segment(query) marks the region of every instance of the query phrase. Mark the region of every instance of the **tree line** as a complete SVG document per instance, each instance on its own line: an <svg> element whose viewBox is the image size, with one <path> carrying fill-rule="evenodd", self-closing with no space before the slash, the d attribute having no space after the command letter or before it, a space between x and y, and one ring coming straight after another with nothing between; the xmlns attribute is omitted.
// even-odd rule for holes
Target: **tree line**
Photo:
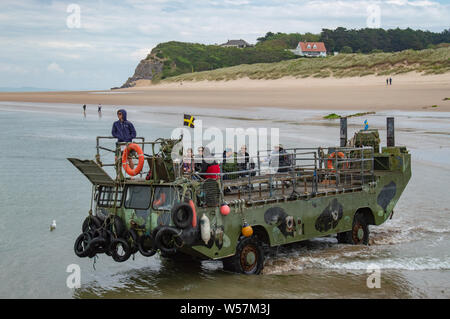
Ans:
<svg viewBox="0 0 450 319"><path fill-rule="evenodd" d="M367 28L357 30L340 27L334 30L325 29L319 34L315 34L307 33L303 34L299 33L277 33L269 32L263 37L257 39L259 45L267 42L282 41L287 46L294 49L300 41L324 42L328 52L337 52L348 53L355 52L360 53L383 52L395 52L409 49L420 50L437 46L444 43L450 43L450 28L439 33L419 30L414 30L410 28L404 29L397 28L388 30Z"/></svg>
<svg viewBox="0 0 450 319"><path fill-rule="evenodd" d="M162 79L180 74L211 70L243 64L270 63L299 58L287 49L295 49L300 41L316 42L324 42L328 52L352 53L393 52L409 49L419 50L437 46L450 42L450 28L439 33L427 31L407 29L372 29L368 28L356 30L340 27L334 30L324 29L320 34L306 33L279 33L268 32L265 36L258 38L255 46L243 48L223 47L216 45L209 45L172 41L158 44L146 58L150 59L155 56L162 60L164 64L163 69L156 79Z"/></svg>

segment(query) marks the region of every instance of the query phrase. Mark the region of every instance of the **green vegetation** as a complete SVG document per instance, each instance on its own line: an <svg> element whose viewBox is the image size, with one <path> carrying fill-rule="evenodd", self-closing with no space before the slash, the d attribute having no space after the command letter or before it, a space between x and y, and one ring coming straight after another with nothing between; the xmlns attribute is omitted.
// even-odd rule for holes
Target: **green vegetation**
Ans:
<svg viewBox="0 0 450 319"><path fill-rule="evenodd" d="M390 53L356 54L342 54L325 58L304 58L292 59L275 63L259 63L250 65L246 64L209 71L185 74L169 78L164 80L170 82L174 81L229 80L233 80L247 77L251 79L277 79L288 76L297 78L312 77L316 77L320 78L333 76L339 78L372 75L392 75L410 72L419 72L425 74L442 74L450 71L450 47L444 47L437 49L429 49L417 51L412 50Z"/></svg>
<svg viewBox="0 0 450 319"><path fill-rule="evenodd" d="M450 43L450 29L444 31L440 33L436 33L428 31L405 29L388 29L390 30L368 28L357 30L349 30L341 27L334 30L323 29L320 35L320 40L324 42L329 52L342 52L342 49L347 46L352 48L354 52L369 53L375 50L381 50L385 52L395 52L409 49L420 50L428 48L434 48L440 44L445 43Z"/></svg>
<svg viewBox="0 0 450 319"><path fill-rule="evenodd" d="M370 53L393 52L409 49L418 50L428 48L438 48L450 42L450 29L439 33L408 29L394 29L390 30L378 29L372 29L348 30L344 28L338 28L334 30L323 29L320 34L280 33L269 32L263 37L258 38L255 46L241 49L237 48L227 48L216 45L207 45L192 43L186 43L174 41L158 44L147 57L147 60L153 59L163 62L162 72L154 78L154 82L177 75L219 69L243 64L270 63L294 59L297 57L287 49L295 49L300 41L324 41L328 52L355 53ZM316 72L311 76L318 77L330 76L330 71ZM409 72L406 68L399 67L397 73Z"/></svg>
<svg viewBox="0 0 450 319"><path fill-rule="evenodd" d="M339 115L334 113L330 113L332 114L329 114L323 117L325 119L339 119L342 117Z"/></svg>
<svg viewBox="0 0 450 319"><path fill-rule="evenodd" d="M442 100L445 101L450 100L450 98L447 97Z"/></svg>
<svg viewBox="0 0 450 319"><path fill-rule="evenodd" d="M352 48L348 46L344 46L340 51L340 53L346 54L353 53L353 49Z"/></svg>
<svg viewBox="0 0 450 319"><path fill-rule="evenodd" d="M439 107L437 106L439 105L433 105L430 107L435 108Z"/></svg>
<svg viewBox="0 0 450 319"><path fill-rule="evenodd" d="M284 44L288 48L295 48L300 41L320 41L325 43L328 52L338 52L351 53L346 51L351 48L352 52L361 53L371 53L375 50L383 52L395 52L409 49L420 50L428 48L435 48L450 43L450 29L438 33L427 31L407 29L388 29L390 30L368 28L356 30L350 30L340 27L334 30L325 29L319 34L305 33L307 34L293 33L289 34L268 32L265 36L257 39L259 44L266 42L277 41Z"/></svg>
<svg viewBox="0 0 450 319"><path fill-rule="evenodd" d="M155 59L163 62L163 68L162 73L158 75L157 80L186 73L190 73L227 67L241 64L268 63L291 59L296 57L292 52L285 50L283 43L268 43L256 46L241 49L237 48L227 48L214 45L208 45L178 42L173 41L160 44L153 49L151 53L147 56L147 60Z"/></svg>
<svg viewBox="0 0 450 319"><path fill-rule="evenodd" d="M320 34L316 34L308 33L305 34L295 33L288 34L279 32L275 34L269 31L265 36L257 39L258 42L257 45L268 44L283 45L284 47L293 49L297 47L298 43L302 41L313 42L318 42L322 40Z"/></svg>
<svg viewBox="0 0 450 319"><path fill-rule="evenodd" d="M346 116L345 117L349 118L354 117L358 117L368 115L376 114L376 112L361 112L357 113ZM339 115L335 113L331 113L323 117L325 119L339 119L343 117L344 116Z"/></svg>

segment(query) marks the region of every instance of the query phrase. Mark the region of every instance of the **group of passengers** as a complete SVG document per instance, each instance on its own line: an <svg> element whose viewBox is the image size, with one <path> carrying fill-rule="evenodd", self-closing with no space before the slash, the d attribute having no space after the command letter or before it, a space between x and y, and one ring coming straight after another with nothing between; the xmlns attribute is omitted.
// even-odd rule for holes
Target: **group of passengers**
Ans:
<svg viewBox="0 0 450 319"><path fill-rule="evenodd" d="M217 159L208 147L198 147L198 153L194 156L192 148L187 148L183 161L183 170L185 174L198 173L204 178L210 178L217 179L222 172L224 180L230 180L251 175L256 176L255 163L250 156L245 145L242 145L238 152L233 151L232 147L227 147L223 152L221 161ZM291 163L291 155L284 149L282 145L277 145L264 160L271 166L277 167L277 172L287 172Z"/></svg>
<svg viewBox="0 0 450 319"><path fill-rule="evenodd" d="M227 147L223 153L222 160L220 165L208 147L199 146L197 155L194 156L192 148L187 149L183 162L183 169L184 173L200 173L203 178L208 178L219 179L220 173L224 173L223 179L235 179L239 177L256 175L255 163L250 156L245 145L242 145L239 152L234 152L231 147ZM116 137L118 143L123 142L131 142L136 136L136 131L132 123L127 120L127 112L123 108L117 111L118 120L113 123L112 132L112 136ZM267 161L270 167L276 167L278 172L288 172L292 161L292 154L288 154L282 145L276 145L272 151L263 161ZM134 164L130 155L128 159L130 168L134 169ZM126 146L121 145L121 152Z"/></svg>

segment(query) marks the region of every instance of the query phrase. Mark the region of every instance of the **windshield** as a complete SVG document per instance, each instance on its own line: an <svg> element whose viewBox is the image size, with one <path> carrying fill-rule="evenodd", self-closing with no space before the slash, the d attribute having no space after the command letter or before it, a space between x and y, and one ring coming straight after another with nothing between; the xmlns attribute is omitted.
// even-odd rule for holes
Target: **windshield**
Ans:
<svg viewBox="0 0 450 319"><path fill-rule="evenodd" d="M146 210L149 208L151 200L151 187L147 186L128 186L126 194L125 207L128 208L142 210Z"/></svg>
<svg viewBox="0 0 450 319"><path fill-rule="evenodd" d="M161 186L159 187L155 187L155 190L153 199L152 206L154 210L171 210L174 204L178 203L180 201L179 197L179 193L177 188L165 186Z"/></svg>

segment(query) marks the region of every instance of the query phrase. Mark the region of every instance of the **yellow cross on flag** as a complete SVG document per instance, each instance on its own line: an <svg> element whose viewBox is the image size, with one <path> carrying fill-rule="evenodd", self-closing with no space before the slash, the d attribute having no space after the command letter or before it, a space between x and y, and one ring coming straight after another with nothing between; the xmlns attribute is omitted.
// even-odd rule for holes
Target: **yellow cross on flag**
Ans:
<svg viewBox="0 0 450 319"><path fill-rule="evenodd" d="M189 126L190 128L194 128L194 123L195 119L194 117L190 115L184 114L184 126Z"/></svg>

